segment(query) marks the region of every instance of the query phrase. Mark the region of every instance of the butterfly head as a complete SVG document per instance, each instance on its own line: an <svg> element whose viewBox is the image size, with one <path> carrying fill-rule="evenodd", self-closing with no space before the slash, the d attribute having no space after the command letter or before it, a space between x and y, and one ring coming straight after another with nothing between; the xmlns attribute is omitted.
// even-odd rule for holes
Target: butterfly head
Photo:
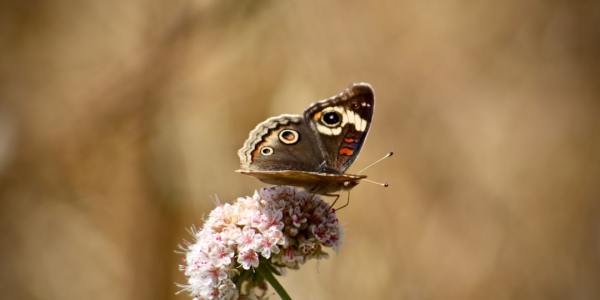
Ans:
<svg viewBox="0 0 600 300"><path fill-rule="evenodd" d="M343 182L342 187L341 189L346 190L350 190L359 184L360 179L354 179L356 180L351 180L345 181Z"/></svg>

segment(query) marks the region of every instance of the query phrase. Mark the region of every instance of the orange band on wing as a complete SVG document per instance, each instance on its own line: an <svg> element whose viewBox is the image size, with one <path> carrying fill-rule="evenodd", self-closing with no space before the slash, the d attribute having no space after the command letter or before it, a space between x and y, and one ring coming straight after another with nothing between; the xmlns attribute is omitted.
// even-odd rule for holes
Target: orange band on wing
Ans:
<svg viewBox="0 0 600 300"><path fill-rule="evenodd" d="M339 154L344 155L351 156L353 153L353 149L347 148L348 147L344 147L339 150Z"/></svg>
<svg viewBox="0 0 600 300"><path fill-rule="evenodd" d="M317 121L319 120L321 116L321 112L317 112L313 117L314 120Z"/></svg>
<svg viewBox="0 0 600 300"><path fill-rule="evenodd" d="M349 143L353 143L356 141L352 138L344 138L344 142Z"/></svg>

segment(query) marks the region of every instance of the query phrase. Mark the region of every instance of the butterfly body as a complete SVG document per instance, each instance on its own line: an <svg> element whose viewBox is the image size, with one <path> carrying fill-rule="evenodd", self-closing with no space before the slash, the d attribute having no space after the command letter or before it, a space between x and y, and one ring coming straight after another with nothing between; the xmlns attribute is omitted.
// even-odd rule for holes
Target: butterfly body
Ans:
<svg viewBox="0 0 600 300"><path fill-rule="evenodd" d="M302 115L282 115L270 118L259 124L250 133L244 145L238 152L241 164L240 173L253 176L266 183L277 185L290 185L303 187L312 193L327 194L342 190L349 190L367 176L346 174L346 170L357 157L366 138L371 122L374 105L374 94L370 85L358 82L336 96L311 104Z"/></svg>
<svg viewBox="0 0 600 300"><path fill-rule="evenodd" d="M367 177L364 175L338 174L319 172L297 171L290 170L270 171L259 171L237 170L239 173L253 176L266 183L276 185L288 185L304 187L310 192L320 194L328 194L336 192L340 190L349 190L358 184L360 180Z"/></svg>

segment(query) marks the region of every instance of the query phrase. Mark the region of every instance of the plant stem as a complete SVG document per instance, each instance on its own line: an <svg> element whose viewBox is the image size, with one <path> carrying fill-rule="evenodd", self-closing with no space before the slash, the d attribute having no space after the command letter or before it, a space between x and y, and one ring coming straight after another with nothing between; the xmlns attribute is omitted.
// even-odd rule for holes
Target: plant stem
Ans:
<svg viewBox="0 0 600 300"><path fill-rule="evenodd" d="M263 276L265 280L269 282L269 283L281 298L283 300L291 300L291 298L280 283L277 280L269 268L265 265L270 263L266 261L262 261L257 269L258 272Z"/></svg>

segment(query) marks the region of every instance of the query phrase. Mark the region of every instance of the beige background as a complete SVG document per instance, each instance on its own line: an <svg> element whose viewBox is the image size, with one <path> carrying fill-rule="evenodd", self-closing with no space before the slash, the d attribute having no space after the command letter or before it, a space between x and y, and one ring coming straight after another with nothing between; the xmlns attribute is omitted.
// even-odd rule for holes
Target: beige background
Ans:
<svg viewBox="0 0 600 300"><path fill-rule="evenodd" d="M2 1L0 5L0 294L2 299L189 299L186 295L175 296L174 282L185 281L176 268L181 258L173 252L191 224L199 224L216 200L228 201L262 186L255 180L232 172L239 166L236 152L255 125L273 114L301 112L310 102L333 95L354 81L370 81L376 90L376 112L370 136L353 170L359 169L391 149L398 155L367 172L372 179L390 182L388 190L364 183L353 190L351 206L338 214L346 230L343 249L329 260L305 265L302 270L289 273L282 281L296 299L600 299L600 20L600 5L591 1L269 1L247 0L199 1L138 0L124 1Z"/></svg>

